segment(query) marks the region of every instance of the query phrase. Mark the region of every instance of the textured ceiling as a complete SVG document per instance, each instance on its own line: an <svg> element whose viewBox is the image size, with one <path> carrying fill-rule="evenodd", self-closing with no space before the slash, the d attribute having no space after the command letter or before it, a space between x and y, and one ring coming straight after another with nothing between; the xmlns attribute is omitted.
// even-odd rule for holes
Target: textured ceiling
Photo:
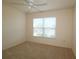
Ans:
<svg viewBox="0 0 79 59"><path fill-rule="evenodd" d="M17 4L18 3L24 3L22 4L26 3L25 0L3 0L3 4L6 4L16 8L22 11L27 12L37 12L42 11L53 10L60 9L73 7L75 3L75 0L33 0L34 2L38 4L42 3L46 3L46 5L37 7L38 8L30 8L26 5L25 7L25 5ZM14 3L16 4L11 4Z"/></svg>

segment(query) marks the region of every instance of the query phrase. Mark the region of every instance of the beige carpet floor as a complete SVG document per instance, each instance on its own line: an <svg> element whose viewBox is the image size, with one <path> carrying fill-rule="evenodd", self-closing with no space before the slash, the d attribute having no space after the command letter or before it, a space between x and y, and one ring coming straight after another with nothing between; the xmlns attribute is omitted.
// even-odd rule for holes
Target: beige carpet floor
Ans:
<svg viewBox="0 0 79 59"><path fill-rule="evenodd" d="M72 50L68 48L64 48L58 47L47 45L41 44L30 42L26 42L22 44L16 46L3 51L2 55L2 59L75 59L73 54Z"/></svg>

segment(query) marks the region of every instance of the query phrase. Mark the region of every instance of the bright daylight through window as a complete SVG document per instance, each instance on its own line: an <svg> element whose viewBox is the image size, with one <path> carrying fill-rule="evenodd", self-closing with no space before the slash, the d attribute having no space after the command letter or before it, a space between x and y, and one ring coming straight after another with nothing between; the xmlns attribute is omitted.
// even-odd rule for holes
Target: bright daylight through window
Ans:
<svg viewBox="0 0 79 59"><path fill-rule="evenodd" d="M40 37L55 38L56 36L56 17L48 17L44 18L34 18L33 21L33 36Z"/></svg>

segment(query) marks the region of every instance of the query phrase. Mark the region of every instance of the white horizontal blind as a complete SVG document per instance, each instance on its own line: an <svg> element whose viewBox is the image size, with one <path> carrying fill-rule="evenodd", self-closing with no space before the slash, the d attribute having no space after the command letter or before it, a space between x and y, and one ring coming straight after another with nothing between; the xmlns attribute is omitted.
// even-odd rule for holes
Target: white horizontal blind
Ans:
<svg viewBox="0 0 79 59"><path fill-rule="evenodd" d="M45 18L37 18L33 19L33 36L42 37L55 38L56 36L56 18L54 17L47 17Z"/></svg>

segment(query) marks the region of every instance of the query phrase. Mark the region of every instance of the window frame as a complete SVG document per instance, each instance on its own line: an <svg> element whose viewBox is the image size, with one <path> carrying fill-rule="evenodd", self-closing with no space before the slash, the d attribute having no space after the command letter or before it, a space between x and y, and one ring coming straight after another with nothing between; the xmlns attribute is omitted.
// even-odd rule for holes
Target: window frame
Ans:
<svg viewBox="0 0 79 59"><path fill-rule="evenodd" d="M49 18L52 17L57 18L54 16L50 16L48 17L37 17L32 19L32 37L38 38L42 38L51 39L56 38L56 29L57 25L55 23L56 27L54 28L55 30L55 36L53 37L44 37L43 35L41 36L35 36L33 35L34 31L34 26L33 28L34 21L33 23L34 19L43 18L41 19L45 18ZM44 34L44 29L43 32ZM43 28L44 28L44 27L43 26ZM49 28L50 28L50 27L49 26Z"/></svg>

